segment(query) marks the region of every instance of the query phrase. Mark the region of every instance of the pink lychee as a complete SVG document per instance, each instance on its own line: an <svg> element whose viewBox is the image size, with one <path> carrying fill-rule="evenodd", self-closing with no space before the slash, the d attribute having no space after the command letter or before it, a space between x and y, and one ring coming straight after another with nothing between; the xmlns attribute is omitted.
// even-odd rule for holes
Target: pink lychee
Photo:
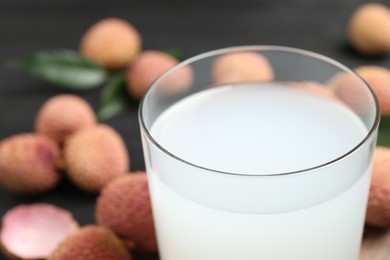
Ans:
<svg viewBox="0 0 390 260"><path fill-rule="evenodd" d="M147 177L144 172L137 172L128 174L113 181L103 189L97 200L95 215L98 223L111 229L122 239L128 243L134 244L134 249L143 252L155 252L157 249L157 245L152 212L148 186Z"/></svg>

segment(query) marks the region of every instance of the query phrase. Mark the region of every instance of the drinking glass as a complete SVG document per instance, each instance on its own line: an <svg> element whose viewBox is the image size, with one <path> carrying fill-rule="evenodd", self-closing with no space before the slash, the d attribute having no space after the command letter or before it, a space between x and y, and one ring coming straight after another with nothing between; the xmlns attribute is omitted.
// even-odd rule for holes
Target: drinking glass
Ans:
<svg viewBox="0 0 390 260"><path fill-rule="evenodd" d="M375 147L379 121L378 104L373 92L359 76L345 66L327 57L309 51L279 46L241 46L211 51L186 60L164 73L153 83L140 104L139 116L144 155L161 260L256 260L260 259L281 260L291 259L308 260L356 260L359 254L369 186L373 152Z"/></svg>

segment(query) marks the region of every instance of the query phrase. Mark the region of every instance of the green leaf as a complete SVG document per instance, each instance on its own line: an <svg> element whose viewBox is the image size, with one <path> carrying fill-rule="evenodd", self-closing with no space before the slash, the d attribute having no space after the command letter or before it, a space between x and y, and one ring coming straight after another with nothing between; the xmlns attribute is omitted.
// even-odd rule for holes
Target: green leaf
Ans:
<svg viewBox="0 0 390 260"><path fill-rule="evenodd" d="M182 54L180 50L181 49L175 48L167 48L162 51L169 55L179 60L183 59L182 58Z"/></svg>
<svg viewBox="0 0 390 260"><path fill-rule="evenodd" d="M390 116L383 116L382 115L381 120L379 127L378 138L377 143L378 145L390 147Z"/></svg>
<svg viewBox="0 0 390 260"><path fill-rule="evenodd" d="M127 106L127 102L124 100L120 100L118 99L105 106L100 108L97 114L99 121L104 121L113 117L119 114L125 110Z"/></svg>
<svg viewBox="0 0 390 260"><path fill-rule="evenodd" d="M100 107L98 111L98 117L100 121L106 120L119 114L125 110L128 104L128 96L125 83L124 76L121 74L113 74L110 78L107 84L103 88L101 94L100 103Z"/></svg>
<svg viewBox="0 0 390 260"><path fill-rule="evenodd" d="M91 61L85 58L76 51L68 50L52 50L46 51L39 52L29 57L13 60L8 63L10 67L21 69L30 73L35 76L36 76L57 86L75 90L88 90L97 87L106 80L107 73L103 68Z"/></svg>

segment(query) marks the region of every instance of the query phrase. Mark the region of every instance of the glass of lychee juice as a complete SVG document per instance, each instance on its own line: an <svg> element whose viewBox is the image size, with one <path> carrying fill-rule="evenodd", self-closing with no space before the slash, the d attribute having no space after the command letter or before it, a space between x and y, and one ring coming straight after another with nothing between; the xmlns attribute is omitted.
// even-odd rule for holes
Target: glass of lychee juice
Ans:
<svg viewBox="0 0 390 260"><path fill-rule="evenodd" d="M278 46L245 46L212 51L186 60L168 71L155 81L143 99L139 113L143 146L161 260L257 260L261 259L280 260L357 260L359 254L369 186L373 150L375 146L379 120L378 103L370 88L352 71L334 60L308 51Z"/></svg>

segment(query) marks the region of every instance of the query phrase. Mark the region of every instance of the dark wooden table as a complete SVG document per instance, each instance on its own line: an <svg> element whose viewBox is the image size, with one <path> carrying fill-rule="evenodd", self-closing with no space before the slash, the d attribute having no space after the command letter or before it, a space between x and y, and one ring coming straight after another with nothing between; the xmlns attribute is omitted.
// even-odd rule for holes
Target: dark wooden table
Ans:
<svg viewBox="0 0 390 260"><path fill-rule="evenodd" d="M39 50L64 48L77 49L82 34L93 23L103 18L115 16L126 19L139 29L143 37L143 49L154 49L179 48L184 58L209 50L236 45L251 45L255 44L282 45L301 48L321 53L337 60L352 68L361 65L372 64L390 67L390 57L376 58L368 58L357 54L349 47L346 35L346 27L348 19L354 9L366 1L346 0L215 0L202 1L196 0L183 1L175 0L143 1L128 1L124 0L96 1L71 0L63 1L36 0L0 0L0 64L11 58L26 56ZM0 70L0 140L13 134L33 131L34 118L40 106L47 98L60 93L68 92L36 79L22 72L8 69L1 65ZM33 198L14 195L0 188L0 215L17 204L41 201L52 203L71 210L81 225L95 222L93 216L95 196L86 194L65 181L55 191ZM137 117L138 104L134 102L126 112L105 122L117 129L125 139L131 156L131 171L144 169ZM367 229L362 249L362 259L379 260L390 259L390 233L386 230ZM86 92L76 93L89 101L96 110L98 106L100 89ZM158 255L137 256L135 260L158 260Z"/></svg>

